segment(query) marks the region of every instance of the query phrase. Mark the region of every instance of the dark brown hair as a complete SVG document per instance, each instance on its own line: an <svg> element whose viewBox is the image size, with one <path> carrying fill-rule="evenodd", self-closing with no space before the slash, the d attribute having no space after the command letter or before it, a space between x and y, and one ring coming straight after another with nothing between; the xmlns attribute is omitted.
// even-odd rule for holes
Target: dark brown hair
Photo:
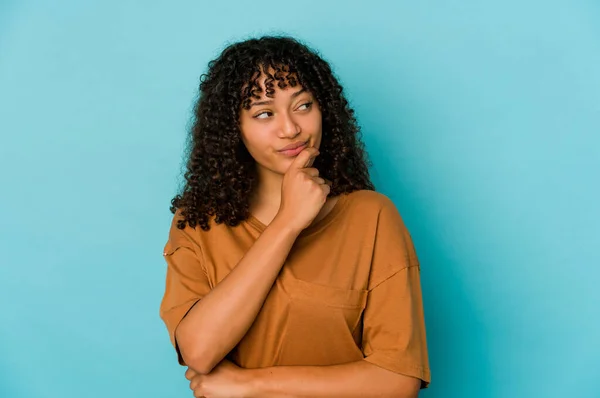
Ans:
<svg viewBox="0 0 600 398"><path fill-rule="evenodd" d="M257 181L255 162L242 142L239 126L239 115L242 108L248 109L252 98L260 98L261 88L258 80L264 71L270 71L265 82L267 96L272 97L275 82L280 88L299 85L312 93L322 112L322 138L318 156L312 166L318 168L322 177L332 182L330 197L362 189L375 190L369 176L369 163L354 114L343 93L343 89L333 73L329 64L314 51L294 38L278 36L266 36L233 44L224 49L219 57L209 62L207 73L200 78L199 97L194 110L194 120L189 137L185 184L178 195L172 199L170 208L173 213L180 211L182 217L177 223L178 228L184 229L187 223L194 229L198 224L203 230L209 230L210 218L214 216L214 222L235 226L249 216L249 199Z"/></svg>

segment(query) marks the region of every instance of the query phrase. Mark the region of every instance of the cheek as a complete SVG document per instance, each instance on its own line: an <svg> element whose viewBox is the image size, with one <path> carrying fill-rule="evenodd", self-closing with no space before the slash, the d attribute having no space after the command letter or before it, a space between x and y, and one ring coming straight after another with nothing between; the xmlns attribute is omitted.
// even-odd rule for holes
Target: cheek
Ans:
<svg viewBox="0 0 600 398"><path fill-rule="evenodd" d="M264 163L265 157L270 148L271 142L269 135L269 131L265 128L257 128L257 126L253 126L253 128L246 128L242 131L241 136L242 140L248 151L252 156L253 158L261 163Z"/></svg>
<svg viewBox="0 0 600 398"><path fill-rule="evenodd" d="M321 132L322 124L322 113L321 113L319 108L316 108L314 112L312 114L311 122L314 130L320 132Z"/></svg>
<svg viewBox="0 0 600 398"><path fill-rule="evenodd" d="M322 135L322 118L320 113L315 112L315 116L309 120L305 128L305 130L309 132L314 138L316 143L320 143Z"/></svg>

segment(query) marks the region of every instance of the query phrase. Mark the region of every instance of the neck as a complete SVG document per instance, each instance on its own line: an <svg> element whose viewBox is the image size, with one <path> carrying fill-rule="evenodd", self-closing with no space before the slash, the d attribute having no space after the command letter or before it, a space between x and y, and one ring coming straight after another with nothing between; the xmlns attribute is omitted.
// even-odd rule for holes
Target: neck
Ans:
<svg viewBox="0 0 600 398"><path fill-rule="evenodd" d="M278 211L281 201L281 194L283 175L278 174L271 171L259 168L258 173L258 183L251 202L251 208L269 213Z"/></svg>

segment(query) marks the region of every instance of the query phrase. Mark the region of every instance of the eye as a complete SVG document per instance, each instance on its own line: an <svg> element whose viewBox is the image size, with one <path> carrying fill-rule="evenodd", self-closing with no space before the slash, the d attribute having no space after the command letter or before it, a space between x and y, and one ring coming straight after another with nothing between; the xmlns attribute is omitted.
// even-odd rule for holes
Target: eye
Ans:
<svg viewBox="0 0 600 398"><path fill-rule="evenodd" d="M314 102L310 101L301 105L296 109L300 110L306 110L310 109L313 103ZM303 107L305 107L304 109L300 109Z"/></svg>
<svg viewBox="0 0 600 398"><path fill-rule="evenodd" d="M254 116L253 117L253 118L258 119L265 119L269 117L269 116L273 114L269 111L264 111L259 113Z"/></svg>

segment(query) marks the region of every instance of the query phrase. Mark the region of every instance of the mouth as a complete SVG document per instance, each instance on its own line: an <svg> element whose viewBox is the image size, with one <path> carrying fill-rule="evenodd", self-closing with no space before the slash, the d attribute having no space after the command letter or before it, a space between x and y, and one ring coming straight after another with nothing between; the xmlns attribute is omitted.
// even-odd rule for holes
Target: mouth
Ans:
<svg viewBox="0 0 600 398"><path fill-rule="evenodd" d="M300 152L306 148L308 144L308 139L307 141L295 143L287 146L277 152L285 156L289 157L298 155Z"/></svg>

